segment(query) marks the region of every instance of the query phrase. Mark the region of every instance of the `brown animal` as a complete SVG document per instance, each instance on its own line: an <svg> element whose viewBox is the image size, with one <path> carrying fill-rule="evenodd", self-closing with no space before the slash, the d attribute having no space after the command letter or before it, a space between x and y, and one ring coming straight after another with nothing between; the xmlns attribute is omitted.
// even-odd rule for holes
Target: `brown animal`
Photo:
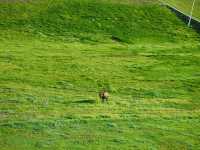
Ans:
<svg viewBox="0 0 200 150"><path fill-rule="evenodd" d="M106 91L104 90L100 92L99 91L99 96L102 101L102 102L107 101L108 101L109 95L110 94Z"/></svg>

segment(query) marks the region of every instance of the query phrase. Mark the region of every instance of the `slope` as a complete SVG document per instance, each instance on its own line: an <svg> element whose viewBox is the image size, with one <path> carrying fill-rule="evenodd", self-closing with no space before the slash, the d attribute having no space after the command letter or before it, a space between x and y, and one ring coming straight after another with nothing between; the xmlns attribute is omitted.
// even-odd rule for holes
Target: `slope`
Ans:
<svg viewBox="0 0 200 150"><path fill-rule="evenodd" d="M198 149L200 144L199 140L200 127L199 123L200 119L199 101L200 77L199 79L200 52L199 35L187 27L168 10L154 3L133 2L123 4L111 1L74 0L34 1L1 2L0 7L0 150L47 150L78 149L97 150L107 149L111 150L126 149ZM105 87L110 92L110 100L106 103L101 103L98 97L98 91Z"/></svg>

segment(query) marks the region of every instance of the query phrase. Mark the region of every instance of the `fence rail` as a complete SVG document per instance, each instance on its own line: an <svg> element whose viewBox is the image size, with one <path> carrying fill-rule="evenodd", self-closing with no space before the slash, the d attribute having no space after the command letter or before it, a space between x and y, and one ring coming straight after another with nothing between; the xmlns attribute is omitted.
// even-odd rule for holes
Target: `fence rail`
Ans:
<svg viewBox="0 0 200 150"><path fill-rule="evenodd" d="M181 19L182 19L187 25L190 18L190 16L180 10L179 10L173 6L167 3L163 2L161 2L162 4L163 5L167 7L168 8L173 12ZM200 32L200 20L199 20L196 18L192 17L191 20L191 27L197 31L199 34Z"/></svg>

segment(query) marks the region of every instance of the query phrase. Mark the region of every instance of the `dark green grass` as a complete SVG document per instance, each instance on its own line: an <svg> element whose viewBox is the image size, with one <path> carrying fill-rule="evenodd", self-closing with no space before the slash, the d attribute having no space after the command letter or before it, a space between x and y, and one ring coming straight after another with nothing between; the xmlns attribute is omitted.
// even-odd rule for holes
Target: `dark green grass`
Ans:
<svg viewBox="0 0 200 150"><path fill-rule="evenodd" d="M156 4L152 4L140 5L136 3L129 6L124 4L100 2L93 0L67 0L65 1L61 0L49 1L45 0L41 2L36 0L32 2L17 3L0 3L0 17L1 23L0 29L13 29L27 33L38 34L42 36L64 36L71 39L77 38L83 41L106 41L110 39L117 39L117 41L128 42L133 42L137 39L140 38L148 40L164 40L167 38L173 41L182 38L188 38L187 35L192 35L186 33L190 32L176 16L172 14L169 10Z"/></svg>
<svg viewBox="0 0 200 150"><path fill-rule="evenodd" d="M200 76L199 72L200 58L200 47L198 34L189 29L169 11L155 4L135 5L131 6L107 2L99 3L99 7L88 1L72 1L64 4L60 1L54 1L52 8L44 9L46 2L42 4L32 3L7 4L1 3L1 10L5 15L1 15L0 36L0 150L50 149L54 150L71 149L126 149L192 149L197 150L200 146L200 115L199 104ZM127 29L110 20L101 19L96 22L104 22L104 27L113 25L115 29L105 31L93 24L89 24L89 28L84 24L90 21L79 16L86 15L103 16L101 9L105 9L105 13L110 16L124 16L127 24L131 26L132 22L137 21L137 29ZM73 19L78 18L74 23L70 29L68 24L63 21L61 27L56 21L59 17L58 14L74 12ZM105 88L111 93L108 103L101 103L98 97L98 90ZM52 17L48 28L46 24L48 15ZM160 19L156 21L149 16L147 12ZM151 28L144 24L148 17ZM5 13L18 12L15 17ZM26 19L21 16L27 10ZM78 28L78 23L87 27ZM135 15L130 9L139 13ZM138 17L143 13L146 17ZM28 12L27 6L33 11ZM47 13L53 8L53 13ZM126 35L129 31L131 35ZM18 21L21 17L22 22ZM80 11L82 13L74 13Z"/></svg>

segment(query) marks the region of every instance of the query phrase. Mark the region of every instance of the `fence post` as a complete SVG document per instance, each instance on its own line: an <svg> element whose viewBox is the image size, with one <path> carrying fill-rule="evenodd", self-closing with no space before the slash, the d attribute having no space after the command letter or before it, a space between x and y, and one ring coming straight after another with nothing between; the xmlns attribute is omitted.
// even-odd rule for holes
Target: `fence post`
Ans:
<svg viewBox="0 0 200 150"><path fill-rule="evenodd" d="M189 19L188 26L189 28L191 24L192 14L193 16L193 11L195 3L195 0L193 0L193 2L190 14Z"/></svg>

